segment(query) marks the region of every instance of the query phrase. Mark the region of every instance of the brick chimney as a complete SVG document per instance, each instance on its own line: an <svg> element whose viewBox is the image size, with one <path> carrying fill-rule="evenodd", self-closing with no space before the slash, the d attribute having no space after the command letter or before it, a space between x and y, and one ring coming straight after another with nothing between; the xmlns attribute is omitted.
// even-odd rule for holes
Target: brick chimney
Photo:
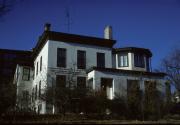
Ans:
<svg viewBox="0 0 180 125"><path fill-rule="evenodd" d="M44 26L44 31L50 31L51 25L52 24L46 23Z"/></svg>
<svg viewBox="0 0 180 125"><path fill-rule="evenodd" d="M104 30L104 38L107 39L113 39L112 32L112 26L106 26Z"/></svg>

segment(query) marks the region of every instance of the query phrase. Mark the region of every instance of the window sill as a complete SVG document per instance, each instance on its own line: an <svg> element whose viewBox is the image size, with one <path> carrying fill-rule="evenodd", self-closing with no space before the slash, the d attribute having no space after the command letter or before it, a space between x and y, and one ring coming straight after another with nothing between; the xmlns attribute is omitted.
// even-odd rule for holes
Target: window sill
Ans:
<svg viewBox="0 0 180 125"><path fill-rule="evenodd" d="M126 68L130 66L118 66L118 68L121 68L126 67Z"/></svg>
<svg viewBox="0 0 180 125"><path fill-rule="evenodd" d="M144 68L146 67L136 66L134 67L139 68Z"/></svg>

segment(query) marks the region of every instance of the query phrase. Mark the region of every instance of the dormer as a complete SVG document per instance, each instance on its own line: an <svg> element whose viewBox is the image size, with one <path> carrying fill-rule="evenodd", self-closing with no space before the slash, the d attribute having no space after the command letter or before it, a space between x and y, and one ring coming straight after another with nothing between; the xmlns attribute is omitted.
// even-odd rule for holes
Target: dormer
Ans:
<svg viewBox="0 0 180 125"><path fill-rule="evenodd" d="M150 50L148 49L132 47L127 47L125 48L117 48L113 49L113 68L120 69L129 70L142 71L146 71L150 72L151 66L151 60L152 54Z"/></svg>

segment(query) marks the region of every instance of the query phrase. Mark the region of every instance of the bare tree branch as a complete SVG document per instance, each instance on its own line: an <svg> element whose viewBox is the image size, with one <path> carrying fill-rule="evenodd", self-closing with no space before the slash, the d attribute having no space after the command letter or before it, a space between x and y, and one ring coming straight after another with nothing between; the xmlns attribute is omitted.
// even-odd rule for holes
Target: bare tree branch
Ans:
<svg viewBox="0 0 180 125"><path fill-rule="evenodd" d="M167 73L167 80L169 80L170 81L172 85L174 85L178 92L179 90L180 92L180 48L176 48L178 49L175 49L171 52L169 56L168 56L162 60L162 70Z"/></svg>
<svg viewBox="0 0 180 125"><path fill-rule="evenodd" d="M23 1L21 0L0 0L0 18L5 15L12 10L14 5L20 1Z"/></svg>

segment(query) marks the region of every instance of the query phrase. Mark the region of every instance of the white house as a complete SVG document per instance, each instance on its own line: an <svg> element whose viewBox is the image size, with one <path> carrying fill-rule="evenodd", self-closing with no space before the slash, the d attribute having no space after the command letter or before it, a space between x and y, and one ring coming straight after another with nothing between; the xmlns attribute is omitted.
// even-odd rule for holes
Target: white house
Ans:
<svg viewBox="0 0 180 125"><path fill-rule="evenodd" d="M67 84L65 84L72 69L76 72L76 76L73 79L77 82L76 86L84 86L90 85L92 89L97 90L102 90L106 91L108 99L113 99L116 93L126 97L128 86L132 83L138 84L141 90L144 91L146 83L151 82L157 82L157 87L161 92L165 91L164 85L165 81L164 79L165 73L155 73L151 71L151 60L152 54L150 50L142 48L129 47L125 48L112 48L116 41L112 39L112 29L110 26L106 27L104 35L105 38L99 38L79 35L56 32L50 30L50 24L46 24L45 29L43 33L39 38L38 42L33 50L34 77L34 78L27 86L25 82L21 81L16 82L17 85L20 83L27 87L29 92L36 96L36 98L31 101L35 101L36 111L42 114L49 113L54 113L56 112L54 107L49 106L46 102L37 97L45 91L42 91L48 86L52 86L52 84L58 85L67 86ZM21 89L17 86L17 92Z"/></svg>

